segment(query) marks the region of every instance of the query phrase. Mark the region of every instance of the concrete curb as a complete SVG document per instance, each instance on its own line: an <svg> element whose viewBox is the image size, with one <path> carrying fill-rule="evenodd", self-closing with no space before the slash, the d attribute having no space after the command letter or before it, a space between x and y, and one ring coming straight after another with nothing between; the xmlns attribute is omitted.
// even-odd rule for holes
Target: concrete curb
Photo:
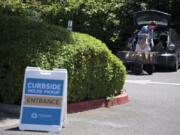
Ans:
<svg viewBox="0 0 180 135"><path fill-rule="evenodd" d="M111 99L113 100L100 99L88 101L84 101L77 103L68 104L67 110L68 108L68 113L72 113L85 111L94 109L102 107L111 107L111 106L123 104L128 102L128 95L127 93L123 93L123 94L116 96L113 98ZM20 105L16 105L6 104L0 103L0 111L2 112L14 114L19 114L20 112Z"/></svg>

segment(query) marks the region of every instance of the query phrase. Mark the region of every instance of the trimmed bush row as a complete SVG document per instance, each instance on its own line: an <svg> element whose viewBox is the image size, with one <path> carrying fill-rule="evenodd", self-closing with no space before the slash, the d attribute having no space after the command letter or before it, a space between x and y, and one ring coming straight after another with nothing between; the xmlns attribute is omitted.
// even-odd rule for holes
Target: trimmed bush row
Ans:
<svg viewBox="0 0 180 135"><path fill-rule="evenodd" d="M78 33L70 32L60 27L55 26L40 22L30 20L25 18L13 16L8 16L0 15L0 62L0 102L11 103L20 103L20 97L21 99L23 81L24 73L26 66L36 66L44 69L63 68L67 68L69 77L68 84L68 102L70 103L100 98L104 98L115 95L121 93L124 84L125 78L125 68L118 58L111 53L108 49L105 44L98 40L88 35Z"/></svg>

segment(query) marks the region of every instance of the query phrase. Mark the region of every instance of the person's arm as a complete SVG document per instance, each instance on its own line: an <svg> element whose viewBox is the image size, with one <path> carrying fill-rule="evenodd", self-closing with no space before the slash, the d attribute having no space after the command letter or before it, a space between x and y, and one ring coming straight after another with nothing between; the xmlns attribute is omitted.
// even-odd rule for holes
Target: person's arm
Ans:
<svg viewBox="0 0 180 135"><path fill-rule="evenodd" d="M141 37L147 36L146 29L145 27L142 27L140 31L138 33L138 37L143 38Z"/></svg>
<svg viewBox="0 0 180 135"><path fill-rule="evenodd" d="M150 34L149 40L150 40L151 47L154 47L154 40L153 42L154 36L154 32L152 31L151 30L149 34Z"/></svg>

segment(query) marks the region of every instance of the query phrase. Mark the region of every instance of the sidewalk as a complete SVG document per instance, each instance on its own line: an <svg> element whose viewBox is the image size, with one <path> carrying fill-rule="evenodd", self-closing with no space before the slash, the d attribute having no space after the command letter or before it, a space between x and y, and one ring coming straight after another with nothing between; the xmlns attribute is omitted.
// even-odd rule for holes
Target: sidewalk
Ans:
<svg viewBox="0 0 180 135"><path fill-rule="evenodd" d="M84 101L79 103L68 104L68 118L72 116L74 116L74 114L71 115L71 113L80 114L76 112L79 112L86 113L91 110L93 111L95 109L99 108L104 109L102 108L109 110L108 108L116 105L124 104L128 102L128 94L126 93L119 95L115 97L110 100L102 99L88 101ZM2 130L3 131L15 129L15 130L12 131L19 131L18 128L19 122L19 118L20 106L19 105L15 105L7 104L0 103L0 135ZM78 123L81 122L81 117L77 119L80 120ZM70 121L71 121L71 119L67 120ZM105 123L101 124L104 125L104 124ZM95 121L90 121L93 122ZM103 122L98 122L101 123ZM82 122L84 122L83 120Z"/></svg>
<svg viewBox="0 0 180 135"><path fill-rule="evenodd" d="M3 112L0 112L0 128L3 128L9 126L17 125L19 121L19 115L15 114L11 114Z"/></svg>

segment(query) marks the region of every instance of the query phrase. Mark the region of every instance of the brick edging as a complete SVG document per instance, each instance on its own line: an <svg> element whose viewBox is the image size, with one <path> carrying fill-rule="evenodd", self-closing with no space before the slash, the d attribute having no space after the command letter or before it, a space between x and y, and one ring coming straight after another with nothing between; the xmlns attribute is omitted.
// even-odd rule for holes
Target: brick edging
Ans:
<svg viewBox="0 0 180 135"><path fill-rule="evenodd" d="M111 107L111 106L123 104L128 102L128 95L127 93L123 93L123 94L113 97L112 100L100 99L88 101L85 101L77 103L68 104L68 113L73 113L78 112L85 111L98 108L103 107Z"/></svg>
<svg viewBox="0 0 180 135"><path fill-rule="evenodd" d="M114 98L111 99L113 100L100 99L88 101L84 101L77 103L68 104L67 108L68 112L69 113L73 113L78 112L85 111L98 108L103 107L111 107L111 106L123 104L128 102L128 95L129 94L125 93L120 95L114 97ZM15 114L19 114L20 112L20 105L15 105L0 103L0 111L2 112Z"/></svg>

